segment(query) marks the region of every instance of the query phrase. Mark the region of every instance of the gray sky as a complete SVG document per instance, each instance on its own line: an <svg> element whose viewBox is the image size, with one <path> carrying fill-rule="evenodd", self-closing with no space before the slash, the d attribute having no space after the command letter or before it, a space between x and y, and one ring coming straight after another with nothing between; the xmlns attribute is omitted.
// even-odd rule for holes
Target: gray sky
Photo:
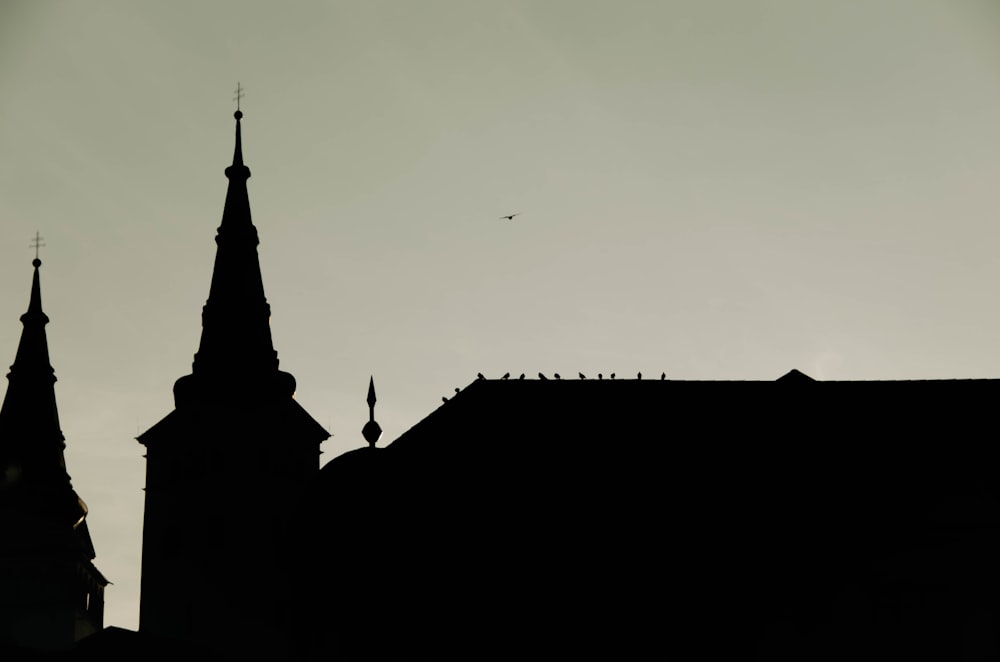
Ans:
<svg viewBox="0 0 1000 662"><path fill-rule="evenodd" d="M233 88L245 85L244 151L263 275L281 367L297 376L299 402L336 436L324 444L324 460L361 445L368 377L375 376L385 442L409 428L478 373L661 373L684 379L774 379L793 367L823 380L1000 377L997 245L1000 169L1000 8L988 0L376 1L289 3L0 0L0 208L4 245L0 269L0 359L12 363L28 298L34 232L44 235L42 290L69 469L89 508L98 566L110 579L106 623L136 628L144 466L135 436L172 410L172 382L190 371L208 289L233 143Z"/></svg>

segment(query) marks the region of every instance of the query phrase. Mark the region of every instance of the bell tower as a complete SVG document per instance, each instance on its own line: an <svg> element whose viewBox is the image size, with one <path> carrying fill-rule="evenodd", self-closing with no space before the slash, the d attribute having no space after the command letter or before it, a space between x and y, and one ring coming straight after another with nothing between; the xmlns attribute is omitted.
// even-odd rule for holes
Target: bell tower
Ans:
<svg viewBox="0 0 1000 662"><path fill-rule="evenodd" d="M95 553L87 525L87 506L73 489L64 458L65 441L59 423L54 387L56 378L50 362L45 327L49 320L41 305L39 270L41 263L36 254L28 311L20 318L23 328L14 362L7 377L8 386L0 413L0 627L0 648L8 644L22 649L67 650L77 641L103 628L104 590L108 582L93 564Z"/></svg>
<svg viewBox="0 0 1000 662"><path fill-rule="evenodd" d="M216 235L217 252L208 298L202 313L202 335L191 373L177 380L174 387L175 409L137 439L146 448L146 478L139 630L213 646L231 646L233 642L251 642L258 654L270 647L280 650L284 603L281 597L281 523L302 487L319 469L319 445L330 436L294 399L294 376L279 370L269 325L270 307L265 297L258 255L258 232L251 219L247 188L250 171L243 161L241 134L242 111L237 110L233 163L224 171L229 183L220 226Z"/></svg>

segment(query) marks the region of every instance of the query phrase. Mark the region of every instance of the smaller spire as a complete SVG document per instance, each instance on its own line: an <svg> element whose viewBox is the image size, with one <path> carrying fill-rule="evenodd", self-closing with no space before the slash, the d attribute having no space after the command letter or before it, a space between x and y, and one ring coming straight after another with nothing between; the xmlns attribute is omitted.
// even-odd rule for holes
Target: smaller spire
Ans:
<svg viewBox="0 0 1000 662"><path fill-rule="evenodd" d="M0 459L18 459L25 470L37 475L41 473L53 477L58 482L67 479L63 457L64 439L60 429L54 391L55 375L50 362L45 329L49 319L42 309L39 269L41 262L36 256L32 263L34 267L28 309L20 318L23 328L14 361L7 376L9 384L0 409ZM41 238L37 236L30 247L36 248Z"/></svg>
<svg viewBox="0 0 1000 662"><path fill-rule="evenodd" d="M370 413L370 418L363 428L362 433L366 441L368 441L370 447L374 448L382 433L381 428L374 418L374 407L376 403L376 397L373 379L371 375L368 392L367 401Z"/></svg>

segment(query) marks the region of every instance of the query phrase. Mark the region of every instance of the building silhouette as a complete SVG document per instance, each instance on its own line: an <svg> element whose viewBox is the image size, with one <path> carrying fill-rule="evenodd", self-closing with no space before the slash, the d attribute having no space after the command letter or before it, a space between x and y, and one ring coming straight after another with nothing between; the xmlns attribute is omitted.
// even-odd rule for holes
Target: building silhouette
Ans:
<svg viewBox="0 0 1000 662"><path fill-rule="evenodd" d="M327 434L292 398L294 379L277 368L247 195L238 110L236 141L212 282L192 372L175 382L175 410L138 438L148 453L139 633L110 628L82 641L69 655L83 659L164 658L195 652L260 659L323 660L665 659L691 656L709 659L987 660L1000 658L1000 510L994 430L1000 380L822 382L794 370L773 381L686 381L661 378L475 379L397 439L380 448L374 381L368 389L369 416L357 448L319 467L318 448ZM0 423L9 410L31 423L37 405L54 402L50 387L18 401L19 350ZM37 264L25 335L38 334ZM7 607L0 631L9 637L18 611ZM66 476L58 494L73 494Z"/></svg>
<svg viewBox="0 0 1000 662"><path fill-rule="evenodd" d="M344 571L298 581L303 640L311 636L312 659L362 659L374 649L378 659L672 659L695 652L701 659L995 659L1000 588L996 450L990 439L992 402L1000 390L996 380L819 382L794 371L773 382L639 380L476 380L384 449L360 448L324 465L303 508L304 573L321 562Z"/></svg>
<svg viewBox="0 0 1000 662"><path fill-rule="evenodd" d="M72 487L64 456L65 443L59 422L54 386L56 378L50 362L45 327L49 320L42 309L39 272L41 262L36 256L28 309L21 319L23 328L13 365L7 375L8 386L0 413L0 626L0 658L6 648L49 650L68 650L77 641L102 629L106 580L93 563L95 552L86 523L87 507Z"/></svg>
<svg viewBox="0 0 1000 662"><path fill-rule="evenodd" d="M140 630L209 646L239 647L245 641L248 650L274 658L286 646L282 632L285 604L281 598L282 573L277 563L282 517L295 505L300 488L313 478L319 466L320 443L330 436L293 398L296 382L291 374L280 371L269 328L270 308L266 301L257 252L258 236L251 218L246 183L251 171L243 164L240 121L243 113L236 111L236 145L232 165L224 171L229 182L223 215L216 239L217 251L209 296L202 313L202 336L191 374L178 379L174 386L175 410L137 438L146 448L146 477L141 586ZM189 584L198 585L197 600L181 588ZM249 626L255 632L252 640L246 637Z"/></svg>

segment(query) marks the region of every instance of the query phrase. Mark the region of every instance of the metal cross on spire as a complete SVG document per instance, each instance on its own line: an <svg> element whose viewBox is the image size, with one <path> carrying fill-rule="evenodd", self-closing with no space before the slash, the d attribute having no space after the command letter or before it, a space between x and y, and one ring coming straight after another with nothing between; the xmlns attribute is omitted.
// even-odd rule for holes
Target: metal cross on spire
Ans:
<svg viewBox="0 0 1000 662"><path fill-rule="evenodd" d="M238 86L233 100L237 102L237 111L240 111L240 101L245 95L244 90L238 80Z"/></svg>
<svg viewBox="0 0 1000 662"><path fill-rule="evenodd" d="M39 260L39 248L45 246L42 240L43 240L38 231L36 231L36 235L32 240L29 246L30 248L34 248L36 252L35 261Z"/></svg>

